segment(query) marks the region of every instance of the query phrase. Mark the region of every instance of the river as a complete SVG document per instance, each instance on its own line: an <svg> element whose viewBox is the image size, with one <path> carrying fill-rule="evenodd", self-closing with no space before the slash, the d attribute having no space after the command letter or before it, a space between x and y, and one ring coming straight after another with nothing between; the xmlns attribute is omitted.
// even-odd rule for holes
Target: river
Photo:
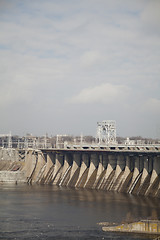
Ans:
<svg viewBox="0 0 160 240"><path fill-rule="evenodd" d="M79 189L52 186L26 185L22 185L0 184L0 239L20 239L18 240L39 239L49 240L56 239L115 239L149 239L144 237L103 232L97 222L121 222L131 218L134 220L145 219L151 216L160 216L160 208L159 199L140 197L112 192L99 191L95 190Z"/></svg>

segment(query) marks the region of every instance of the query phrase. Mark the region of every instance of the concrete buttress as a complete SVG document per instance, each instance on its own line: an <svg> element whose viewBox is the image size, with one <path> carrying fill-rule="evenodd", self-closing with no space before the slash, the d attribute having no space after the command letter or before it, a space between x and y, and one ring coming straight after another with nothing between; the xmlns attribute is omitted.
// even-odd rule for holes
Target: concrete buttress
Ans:
<svg viewBox="0 0 160 240"><path fill-rule="evenodd" d="M79 186L81 178L82 178L82 176L88 167L89 165L89 155L87 154L82 154L82 162L80 170L79 176L75 185L77 188Z"/></svg>
<svg viewBox="0 0 160 240"><path fill-rule="evenodd" d="M120 181L118 186L116 190L119 192L121 191L131 172L133 170L131 164L131 160L130 156L126 156L126 163L125 161L126 165L125 168L121 181Z"/></svg>
<svg viewBox="0 0 160 240"><path fill-rule="evenodd" d="M42 170L44 170L44 167L46 163L40 150L38 153L37 160L37 162L36 167L32 176L32 182L37 182L37 184L40 178L41 178Z"/></svg>
<svg viewBox="0 0 160 240"><path fill-rule="evenodd" d="M45 178L51 168L55 165L55 154L51 153L47 153L47 157L46 161L47 161L46 163L46 167L44 175Z"/></svg>
<svg viewBox="0 0 160 240"><path fill-rule="evenodd" d="M58 179L56 178L59 176L57 176L59 172L62 167L64 162L63 158L63 154L57 153L56 156L56 160L53 173L52 180L53 184L55 185L57 183Z"/></svg>
<svg viewBox="0 0 160 240"><path fill-rule="evenodd" d="M141 179L140 186L143 184L148 175L150 171L149 167L149 163L150 159L146 156L144 156L144 166Z"/></svg>
<svg viewBox="0 0 160 240"><path fill-rule="evenodd" d="M117 164L114 177L113 180L113 182L110 188L110 190L115 190L116 192L118 188L120 183L121 183L121 180L123 176L124 171L123 171L125 168L126 163L125 159L123 155L118 155L117 158Z"/></svg>
<svg viewBox="0 0 160 240"><path fill-rule="evenodd" d="M96 182L98 180L101 174L104 170L106 168L104 168L102 155L100 155L99 158L99 162L97 174L96 178Z"/></svg>
<svg viewBox="0 0 160 240"><path fill-rule="evenodd" d="M110 182L109 176L110 178L111 176L111 180L112 179L111 175L116 167L117 162L116 158L114 154L109 154L108 157L108 164L107 169L105 174L104 179L100 187L100 189L107 189Z"/></svg>
<svg viewBox="0 0 160 240"><path fill-rule="evenodd" d="M79 153L74 153L73 156L73 162L72 166L69 180L67 184L67 186L71 186L75 185L76 182L78 178L80 166L81 164L81 154Z"/></svg>
<svg viewBox="0 0 160 240"><path fill-rule="evenodd" d="M135 164L132 180L128 190L128 193L132 193L134 189L139 181L142 174L141 172L143 168L143 158L139 156L136 156L135 159Z"/></svg>
<svg viewBox="0 0 160 240"><path fill-rule="evenodd" d="M25 164L25 172L28 183L31 183L32 181L32 176L36 167L37 161L37 154L34 154L36 153L32 150L29 150L27 153Z"/></svg>
<svg viewBox="0 0 160 240"><path fill-rule="evenodd" d="M155 156L153 160L153 169L151 177L149 186L145 194L145 195L149 195L151 190L152 190L153 187L156 180L157 178L158 180L158 176L160 173L160 156Z"/></svg>
<svg viewBox="0 0 160 240"><path fill-rule="evenodd" d="M97 154L93 153L92 153L90 157L90 163L87 179L85 184L84 187L88 187L89 183L89 181L92 175L97 168L98 166L99 161L98 156ZM93 187L94 182L90 184L92 185Z"/></svg>
<svg viewBox="0 0 160 240"><path fill-rule="evenodd" d="M94 185L94 186L96 189L100 189L105 179L105 175L107 170L108 162L109 161L108 158L108 154L104 153L102 156L102 161L103 169L104 169L99 177L99 179L97 179Z"/></svg>
<svg viewBox="0 0 160 240"><path fill-rule="evenodd" d="M69 168L71 168L72 162L72 160L71 155L66 153L64 156L64 163L61 176L59 180L58 186L59 185L60 186L64 184L65 186L64 182L67 176L67 173L69 173Z"/></svg>
<svg viewBox="0 0 160 240"><path fill-rule="evenodd" d="M93 186L93 188L96 188L99 184L99 183L103 177L103 176L105 173L105 169L107 165L107 161L104 161L104 159L102 153L99 157L99 162L96 178L96 180ZM107 157L106 160L108 160Z"/></svg>

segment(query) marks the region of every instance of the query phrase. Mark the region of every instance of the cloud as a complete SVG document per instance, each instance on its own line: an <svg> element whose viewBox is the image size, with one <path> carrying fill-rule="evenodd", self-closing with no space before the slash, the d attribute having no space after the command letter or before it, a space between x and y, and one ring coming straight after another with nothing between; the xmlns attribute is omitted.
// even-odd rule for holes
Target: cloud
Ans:
<svg viewBox="0 0 160 240"><path fill-rule="evenodd" d="M98 51L86 51L81 57L80 59L81 63L84 67L88 67L93 66L100 62L101 61L103 61L103 58Z"/></svg>
<svg viewBox="0 0 160 240"><path fill-rule="evenodd" d="M155 0L153 1L149 1L148 3L143 10L141 14L141 17L144 28L147 33L151 33L155 35L160 34L160 2L159 0Z"/></svg>
<svg viewBox="0 0 160 240"><path fill-rule="evenodd" d="M144 111L151 113L155 113L159 115L160 111L160 99L154 98L150 98L145 101L147 102L145 102L143 107Z"/></svg>
<svg viewBox="0 0 160 240"><path fill-rule="evenodd" d="M11 120L16 133L19 124L7 117L8 125L5 119L8 113L13 110L16 117L21 109L22 122L28 123L28 128L36 129L38 125L36 121L29 126L29 122L25 122L27 109L30 117L35 116L40 119L45 110L45 119L50 119L50 125L39 121L39 129L44 130L45 126L55 131L62 126L66 117L72 130L75 116L81 115L85 122L81 127L77 124L75 128L76 133L86 127L87 131L94 132L91 128L91 121L97 121L97 111L100 120L106 118L106 112L104 108L109 105L107 112L109 118L115 119L123 125L122 129L129 132L130 124L127 130L123 120L134 123L139 118L146 121L146 125L151 122L156 122L158 118L160 83L159 79L160 73L160 57L159 52L160 46L159 23L160 25L159 5L160 1L138 0L133 1L119 0L112 1L106 0L85 0L77 1L71 0L53 1L47 0L23 1L20 5L18 1L8 1L0 0L0 7L0 77L0 111L4 119L1 123L1 130L5 126L12 130L9 125ZM137 124L132 130L137 132L142 130L152 132L151 128ZM87 104L94 103L94 107L89 110ZM66 99L69 99L66 109Z"/></svg>
<svg viewBox="0 0 160 240"><path fill-rule="evenodd" d="M71 98L71 102L74 103L84 103L82 104L89 103L98 103L109 104L118 101L118 102L123 100L129 95L130 89L129 87L122 85L114 85L109 83L105 83L94 87L92 88L86 88L81 91L80 92L79 94Z"/></svg>

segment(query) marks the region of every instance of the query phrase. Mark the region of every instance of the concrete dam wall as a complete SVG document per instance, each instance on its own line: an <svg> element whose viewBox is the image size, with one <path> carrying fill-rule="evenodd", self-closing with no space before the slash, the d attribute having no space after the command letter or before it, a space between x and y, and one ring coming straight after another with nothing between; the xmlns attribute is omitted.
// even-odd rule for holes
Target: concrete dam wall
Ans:
<svg viewBox="0 0 160 240"><path fill-rule="evenodd" d="M142 195L156 197L160 197L160 149L156 148L155 149L129 150L115 148L115 149L109 149L47 149L35 150L31 149L23 150L17 150L7 151L7 149L0 149L0 182L26 182L30 184L36 183L39 184L45 184L83 188L98 189L108 191L112 191L121 192L138 195Z"/></svg>
<svg viewBox="0 0 160 240"><path fill-rule="evenodd" d="M147 151L134 152L136 151L128 152L115 150L113 151L100 150L102 151L94 150L60 150L45 150L33 151L31 150L27 152L25 162L25 172L28 184L29 183L48 184L81 188L102 189L100 190L122 192L133 194L156 197L160 197L160 154L159 150L146 152Z"/></svg>
<svg viewBox="0 0 160 240"><path fill-rule="evenodd" d="M10 149L4 148L0 148L0 183L13 183L26 182L26 177L24 169L25 163L25 150L18 151L18 150L12 148Z"/></svg>

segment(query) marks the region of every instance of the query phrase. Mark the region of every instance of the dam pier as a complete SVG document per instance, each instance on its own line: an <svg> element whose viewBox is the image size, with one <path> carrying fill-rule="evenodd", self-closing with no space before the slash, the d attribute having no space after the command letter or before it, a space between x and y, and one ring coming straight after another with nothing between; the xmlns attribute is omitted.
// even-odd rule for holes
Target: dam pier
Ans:
<svg viewBox="0 0 160 240"><path fill-rule="evenodd" d="M160 197L160 146L127 146L117 145L115 146L101 146L97 147L91 146L88 147L84 146L67 146L66 148L38 149L11 149L9 154L7 156L7 149L0 149L0 155L1 159L0 164L0 182L25 182L31 184L46 184L71 187L97 189L107 191L113 191L145 196Z"/></svg>

